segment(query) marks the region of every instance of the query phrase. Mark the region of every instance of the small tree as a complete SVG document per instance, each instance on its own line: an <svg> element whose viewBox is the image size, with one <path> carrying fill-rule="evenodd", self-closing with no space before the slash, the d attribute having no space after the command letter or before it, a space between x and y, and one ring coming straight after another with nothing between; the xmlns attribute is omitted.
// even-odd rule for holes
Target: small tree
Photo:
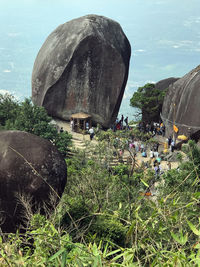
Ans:
<svg viewBox="0 0 200 267"><path fill-rule="evenodd" d="M64 133L58 133L56 127L49 123L53 118L49 117L44 107L40 107L33 104L30 99L25 99L22 103L18 103L13 113L16 117L10 115L5 122L5 128L8 130L16 130L25 131L36 135L49 140L55 144L60 152L65 156L68 147L71 143L72 136L66 132Z"/></svg>
<svg viewBox="0 0 200 267"><path fill-rule="evenodd" d="M19 104L15 98L11 95L7 94L0 94L0 125L5 126L5 124L8 119L13 122L15 120L19 105Z"/></svg>
<svg viewBox="0 0 200 267"><path fill-rule="evenodd" d="M40 107L35 105L31 102L31 99L26 99L18 105L18 110L17 108L16 116L14 121L9 118L6 123L6 129L12 129L24 131L37 135L49 140L53 140L54 139L57 132L56 128L52 126L52 125L48 123L51 121L51 117L48 116L46 111L44 107Z"/></svg>
<svg viewBox="0 0 200 267"><path fill-rule="evenodd" d="M130 106L135 107L141 110L142 117L142 121L146 122L159 121L160 117L160 113L162 109L163 100L166 92L166 90L163 91L155 88L155 84L148 83L142 87L139 87L137 91L135 92L130 100Z"/></svg>

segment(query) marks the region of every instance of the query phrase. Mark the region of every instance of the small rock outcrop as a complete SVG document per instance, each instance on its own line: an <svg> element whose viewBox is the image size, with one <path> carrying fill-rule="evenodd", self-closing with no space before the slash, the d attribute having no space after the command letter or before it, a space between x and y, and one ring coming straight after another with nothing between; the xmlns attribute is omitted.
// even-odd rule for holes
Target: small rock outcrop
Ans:
<svg viewBox="0 0 200 267"><path fill-rule="evenodd" d="M39 51L34 64L32 76L32 99L35 104L45 107L49 115L62 119L68 120L72 114L82 112L90 114L94 123L99 123L104 127L108 127L114 122L119 110L128 77L129 63L131 51L130 45L128 40L119 24L112 20L102 16L92 15L88 15L70 21L60 26L50 34Z"/></svg>
<svg viewBox="0 0 200 267"><path fill-rule="evenodd" d="M197 67L169 86L169 89L164 99L162 110L162 118L166 126L166 134L168 135L173 134L173 124L175 123L179 130L178 134L183 134L187 136L191 136L200 130L200 118L199 114L200 100L200 66Z"/></svg>
<svg viewBox="0 0 200 267"><path fill-rule="evenodd" d="M48 141L32 134L19 131L0 131L0 200L0 226L3 232L14 232L23 221L26 212L19 199L21 195L26 198L31 198L30 202L33 212L40 206L42 211L43 202L49 205L51 196L54 195L55 204L62 194L66 184L67 172L66 164L63 158L55 146ZM50 205L49 208L53 208Z"/></svg>
<svg viewBox="0 0 200 267"><path fill-rule="evenodd" d="M170 84L171 84L178 80L180 78L171 77L169 78L168 78L161 80L155 84L155 88L160 90L162 91L168 88Z"/></svg>

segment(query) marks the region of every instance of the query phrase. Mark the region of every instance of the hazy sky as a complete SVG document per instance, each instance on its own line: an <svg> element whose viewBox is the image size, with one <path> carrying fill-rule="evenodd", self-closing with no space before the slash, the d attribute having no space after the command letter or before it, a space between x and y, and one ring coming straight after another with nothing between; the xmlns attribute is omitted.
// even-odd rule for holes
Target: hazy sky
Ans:
<svg viewBox="0 0 200 267"><path fill-rule="evenodd" d="M124 98L127 102L135 89L149 81L157 82L162 79L170 77L181 77L195 67L200 64L200 0L6 0L0 0L0 90L7 90L14 93L19 96L31 96L31 75L34 61L39 50L48 35L59 25L75 18L89 14L94 14L106 16L119 22L126 35L130 42L132 49L129 77Z"/></svg>

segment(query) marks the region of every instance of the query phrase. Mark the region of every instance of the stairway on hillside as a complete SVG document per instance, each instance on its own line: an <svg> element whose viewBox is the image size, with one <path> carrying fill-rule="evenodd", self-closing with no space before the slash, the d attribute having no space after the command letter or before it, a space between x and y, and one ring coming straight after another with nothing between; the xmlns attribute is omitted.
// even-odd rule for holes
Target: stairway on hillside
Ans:
<svg viewBox="0 0 200 267"><path fill-rule="evenodd" d="M75 148L80 149L85 149L86 148L86 144L85 144L84 140L78 139L80 138L73 137L72 139L73 145Z"/></svg>
<svg viewBox="0 0 200 267"><path fill-rule="evenodd" d="M60 129L62 126L64 130L65 131L69 132L72 136L72 140L73 146L67 153L68 157L71 157L76 154L75 153L74 147L75 149L86 150L87 152L86 146L94 146L98 144L98 141L94 138L91 142L90 139L89 134L84 135L80 133L74 132L71 131L69 122L62 121L60 120L56 120L56 122ZM109 163L109 166L113 167L119 165L120 163L127 164L128 164L129 153L124 153L121 159L117 156L113 156ZM87 157L91 157L92 156L91 153L86 152Z"/></svg>
<svg viewBox="0 0 200 267"><path fill-rule="evenodd" d="M83 138L78 138L74 136L73 135L72 141L73 145L71 149L68 152L68 156L71 157L75 155L76 153L76 149L83 151L85 151L88 158L95 157L95 155L92 151L94 150L94 146L99 142L95 140L89 141L81 139ZM124 164L128 164L128 161L129 155L125 153L122 157L119 158L117 155L112 157L111 158L110 160L106 159L105 160L110 167L113 167L123 163ZM88 150L86 146L88 146L89 149ZM90 149L91 147L91 151Z"/></svg>

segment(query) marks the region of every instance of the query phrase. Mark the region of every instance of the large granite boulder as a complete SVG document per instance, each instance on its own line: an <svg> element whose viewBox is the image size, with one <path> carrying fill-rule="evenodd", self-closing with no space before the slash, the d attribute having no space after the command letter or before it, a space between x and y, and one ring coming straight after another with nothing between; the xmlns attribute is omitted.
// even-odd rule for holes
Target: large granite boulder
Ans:
<svg viewBox="0 0 200 267"><path fill-rule="evenodd" d="M109 127L117 116L125 88L128 76L129 62L131 51L129 42L119 24L112 20L102 16L92 15L88 15L70 21L61 25L50 34L39 51L34 64L32 76L32 99L35 104L45 107L49 115L62 119L68 120L72 114L81 112L91 114L93 122L99 123L105 127Z"/></svg>
<svg viewBox="0 0 200 267"><path fill-rule="evenodd" d="M178 134L181 135L183 134L187 136L194 134L200 130L200 113L199 109L200 105L200 65L185 75L174 83L169 86L169 89L164 99L162 110L162 118L166 126L166 135L173 135L173 122L177 126L179 130Z"/></svg>
<svg viewBox="0 0 200 267"><path fill-rule="evenodd" d="M155 84L155 88L160 90L163 91L166 89L168 89L169 85L173 83L179 79L180 78L171 77L169 78L168 78L161 80Z"/></svg>
<svg viewBox="0 0 200 267"><path fill-rule="evenodd" d="M43 206L44 202L50 209L50 198L53 196L56 203L63 192L66 182L67 173L66 164L63 158L55 146L48 141L32 134L19 131L0 131L0 213L0 226L4 232L14 232L23 221L26 211L19 200L21 195L25 198L32 198L29 202L33 212L40 206L42 211L44 212Z"/></svg>
<svg viewBox="0 0 200 267"><path fill-rule="evenodd" d="M170 84L171 84L178 80L180 78L169 77L171 78L168 78L161 80L156 83L155 84L155 89L157 89L161 91L169 90L168 89ZM158 115L154 117L154 121L157 122L159 122L161 118L160 119L160 115L162 111L162 104L164 103L161 103L158 107L157 114Z"/></svg>

